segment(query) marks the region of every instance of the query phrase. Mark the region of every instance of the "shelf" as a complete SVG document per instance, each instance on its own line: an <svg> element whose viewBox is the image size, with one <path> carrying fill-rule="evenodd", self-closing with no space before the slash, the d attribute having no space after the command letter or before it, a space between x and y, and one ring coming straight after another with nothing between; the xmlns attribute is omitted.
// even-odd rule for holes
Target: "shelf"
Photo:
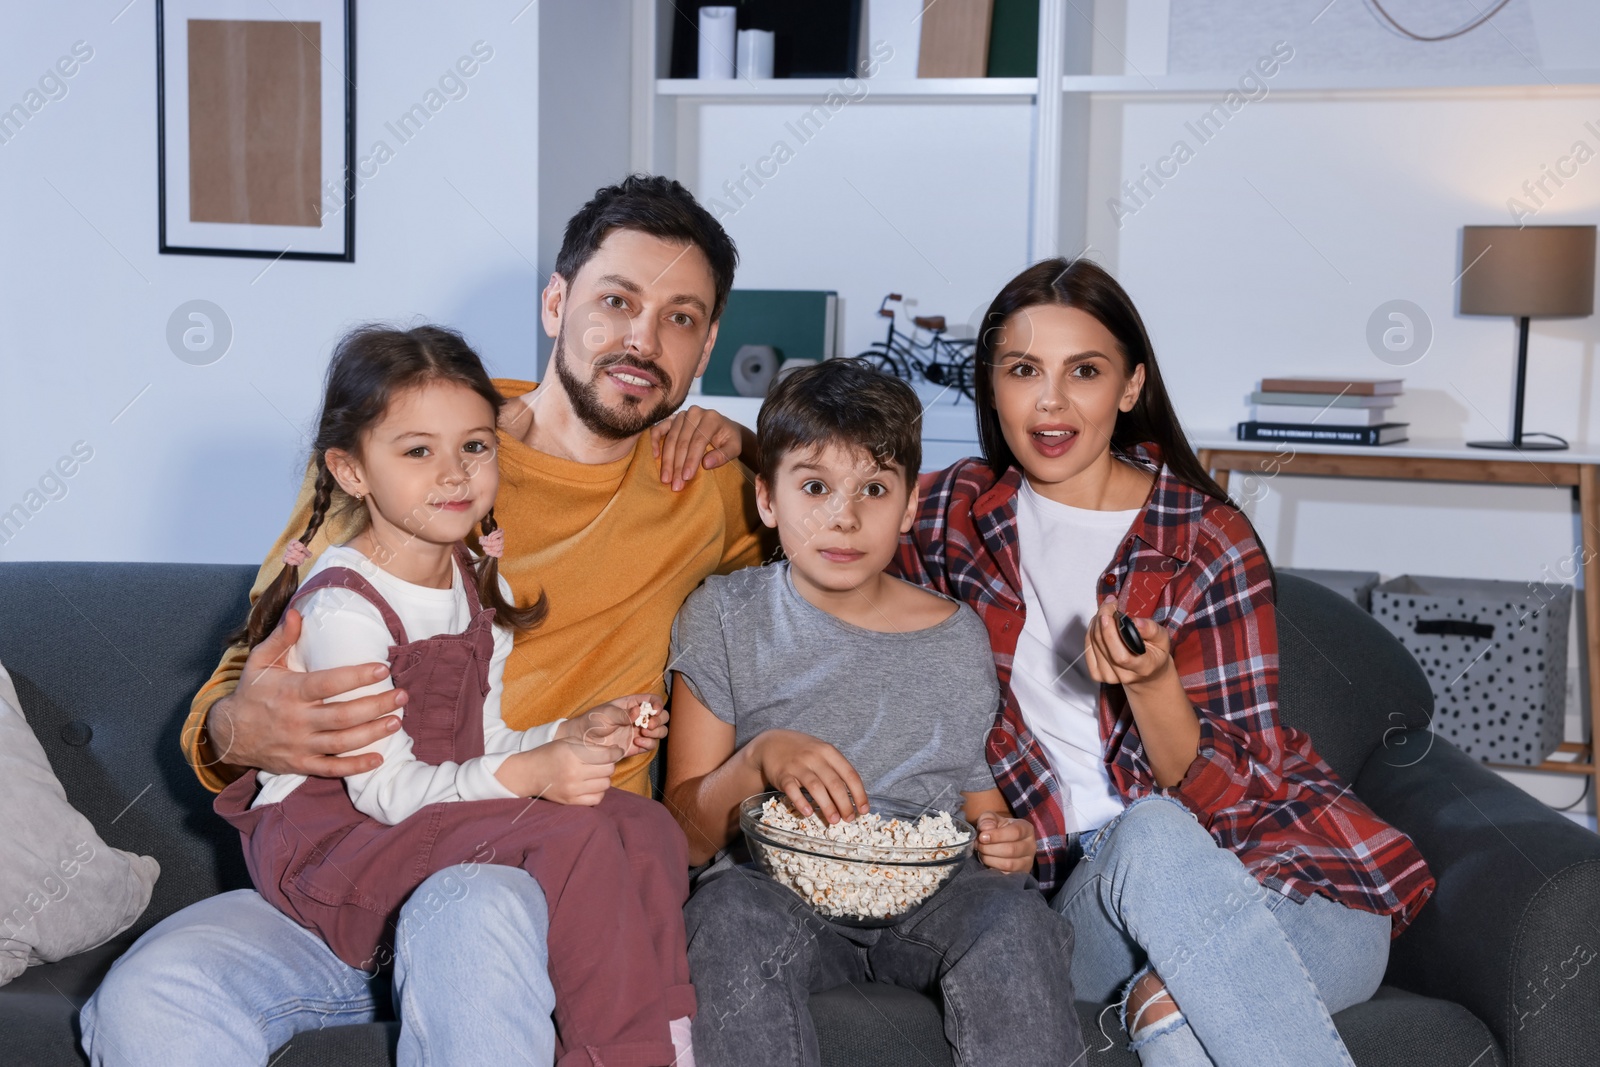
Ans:
<svg viewBox="0 0 1600 1067"><path fill-rule="evenodd" d="M1031 100L1037 92L1037 78L850 79L844 78L795 78L791 79L657 79L656 95L708 101L747 101L767 99L821 98L832 92L857 95L863 86L868 92L855 103L877 100L983 100L1022 101Z"/></svg>
<svg viewBox="0 0 1600 1067"><path fill-rule="evenodd" d="M1302 94L1424 91L1483 88L1589 90L1600 89L1600 69L1537 69L1514 71L1408 71L1332 72L1307 76L1286 70L1269 79L1260 79L1271 95L1286 93ZM1239 89L1239 75L1216 74L1142 75L1065 75L1062 80L1063 92L1137 96L1149 96L1223 93Z"/></svg>
<svg viewBox="0 0 1600 1067"><path fill-rule="evenodd" d="M1351 445L1293 440L1277 441L1241 441L1225 430L1195 430L1188 433L1192 449L1219 452L1277 453L1281 448L1308 455L1398 457L1414 460L1431 459L1466 460L1504 464L1575 465L1600 465L1600 446L1580 442L1565 450L1499 450L1468 447L1462 439L1423 437L1381 446Z"/></svg>

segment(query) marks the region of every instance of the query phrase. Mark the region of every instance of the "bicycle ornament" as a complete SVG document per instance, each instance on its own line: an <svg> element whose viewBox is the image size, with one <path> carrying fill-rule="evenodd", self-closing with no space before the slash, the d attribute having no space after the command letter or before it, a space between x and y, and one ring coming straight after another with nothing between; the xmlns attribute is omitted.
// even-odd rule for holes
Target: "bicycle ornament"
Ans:
<svg viewBox="0 0 1600 1067"><path fill-rule="evenodd" d="M877 369L913 383L921 379L952 393L952 402L959 402L962 396L973 401L975 339L945 338L946 321L943 316L914 316L912 320L913 332L908 333L897 328L896 311L888 305L902 300L901 294L890 293L881 301L878 315L889 320L886 338L857 355ZM918 340L917 330L927 331L927 340Z"/></svg>

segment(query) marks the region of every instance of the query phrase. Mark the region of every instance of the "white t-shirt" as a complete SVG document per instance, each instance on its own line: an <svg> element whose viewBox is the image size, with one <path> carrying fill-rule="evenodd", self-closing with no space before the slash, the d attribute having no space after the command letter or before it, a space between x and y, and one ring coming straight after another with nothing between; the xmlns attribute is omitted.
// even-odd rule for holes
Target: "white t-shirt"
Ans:
<svg viewBox="0 0 1600 1067"><path fill-rule="evenodd" d="M1105 768L1098 716L1099 685L1090 678L1084 656L1087 628L1098 610L1097 583L1141 509L1111 512L1080 509L1041 496L1025 478L1017 495L1017 523L1025 622L1014 657L1011 684L1025 722L1041 743L1061 787L1061 802L1068 832L1098 829L1122 811L1124 804Z"/></svg>
<svg viewBox="0 0 1600 1067"><path fill-rule="evenodd" d="M458 763L426 764L414 757L411 739L404 727L368 746L345 755L378 751L385 761L377 770L344 778L354 806L365 814L392 826L430 803L515 797L494 775L509 754L538 747L554 739L561 720L524 731L512 731L501 718L504 667L513 644L512 632L496 623L483 716L486 755ZM288 668L307 671L385 661L394 640L376 607L355 592L341 588L321 588L298 603L303 616L301 637L285 658ZM343 566L360 573L399 616L409 641L464 632L472 619L459 567L452 566L452 585L448 590L421 586L392 576L351 546L333 546L316 559L305 580L330 567ZM305 776L259 773L260 790L251 807L279 802L305 780ZM394 688L392 678L388 678L328 699L339 702ZM502 575L500 589L509 600L512 592ZM404 720L404 707L392 713Z"/></svg>

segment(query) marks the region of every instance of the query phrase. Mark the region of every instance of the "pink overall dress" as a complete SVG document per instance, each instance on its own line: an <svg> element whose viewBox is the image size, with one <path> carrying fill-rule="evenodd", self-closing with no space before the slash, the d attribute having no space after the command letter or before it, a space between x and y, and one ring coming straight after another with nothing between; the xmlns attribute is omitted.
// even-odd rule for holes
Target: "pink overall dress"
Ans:
<svg viewBox="0 0 1600 1067"><path fill-rule="evenodd" d="M391 827L358 811L340 779L309 777L281 802L252 809L258 774L252 769L218 795L213 808L241 832L248 869L259 892L286 915L320 935L343 962L368 971L390 961L400 906L429 875L463 863L491 863L524 868L539 882L549 910L549 971L556 998L558 1067L653 1067L673 1062L668 1021L694 1014L694 994L689 980L682 909L688 894L686 841L663 805L615 788L594 808L536 799L436 802ZM345 587L378 609L394 638L388 660L394 685L409 694L402 716L417 759L433 765L484 755L482 713L493 646L494 609L481 606L467 550L458 544L455 552L473 617L464 632L409 642L398 615L365 578L351 568L327 567L296 592L295 602L322 587Z"/></svg>

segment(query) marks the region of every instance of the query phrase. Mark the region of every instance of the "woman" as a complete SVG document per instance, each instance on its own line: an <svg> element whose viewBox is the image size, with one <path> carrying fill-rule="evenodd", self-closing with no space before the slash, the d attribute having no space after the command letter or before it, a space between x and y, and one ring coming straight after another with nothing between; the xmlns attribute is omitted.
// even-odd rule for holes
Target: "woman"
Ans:
<svg viewBox="0 0 1600 1067"><path fill-rule="evenodd" d="M1036 264L1005 285L986 315L974 367L983 461L969 459L923 480L923 501L896 563L903 576L970 603L986 621L1004 693L1004 706L988 741L989 761L1014 812L1034 822L1039 882L1075 930L1073 977L1079 999L1118 998L1132 1045L1144 1064L1351 1063L1329 1016L1372 995L1385 972L1390 938L1413 919L1434 884L1411 840L1375 816L1314 752L1307 736L1278 722L1274 574L1252 527L1195 459L1170 405L1141 318L1121 286L1095 263L1057 259ZM1144 649L1118 635L1117 610L1133 618Z"/></svg>

